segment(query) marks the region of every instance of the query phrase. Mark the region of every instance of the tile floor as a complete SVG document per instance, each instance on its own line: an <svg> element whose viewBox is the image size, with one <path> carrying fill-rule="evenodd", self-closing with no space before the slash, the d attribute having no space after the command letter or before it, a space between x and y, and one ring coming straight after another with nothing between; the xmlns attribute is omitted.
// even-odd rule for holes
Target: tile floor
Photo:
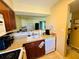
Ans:
<svg viewBox="0 0 79 59"><path fill-rule="evenodd" d="M75 49L68 49L68 53L66 57L64 58L67 59L79 59L79 52L74 50Z"/></svg>
<svg viewBox="0 0 79 59"><path fill-rule="evenodd" d="M42 57L38 58L39 59L63 59L63 57L60 57L56 52L52 52L54 53L51 53Z"/></svg>
<svg viewBox="0 0 79 59"><path fill-rule="evenodd" d="M79 53L76 51L72 49L68 49L68 53L66 57L59 56L56 52L52 53L51 53L40 58L37 59L79 59Z"/></svg>

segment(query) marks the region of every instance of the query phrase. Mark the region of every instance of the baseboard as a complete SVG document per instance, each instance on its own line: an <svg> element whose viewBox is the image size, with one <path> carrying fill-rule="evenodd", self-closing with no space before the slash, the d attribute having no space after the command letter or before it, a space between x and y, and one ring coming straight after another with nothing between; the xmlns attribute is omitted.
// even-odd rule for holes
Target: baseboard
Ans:
<svg viewBox="0 0 79 59"><path fill-rule="evenodd" d="M71 45L70 46L71 48L78 49L79 51L79 48L75 46Z"/></svg>
<svg viewBox="0 0 79 59"><path fill-rule="evenodd" d="M72 46L70 46L72 50L77 51L75 52L79 53L79 48Z"/></svg>

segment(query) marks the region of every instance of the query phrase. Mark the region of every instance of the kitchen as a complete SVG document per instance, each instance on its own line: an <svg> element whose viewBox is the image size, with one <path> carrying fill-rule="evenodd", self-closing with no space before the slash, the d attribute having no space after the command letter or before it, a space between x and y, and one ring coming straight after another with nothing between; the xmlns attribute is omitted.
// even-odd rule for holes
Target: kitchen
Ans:
<svg viewBox="0 0 79 59"><path fill-rule="evenodd" d="M6 12L1 11L3 14L3 16L1 16L2 21L0 20L1 21L0 25L2 25L2 28L6 30L2 32L4 32L4 33L1 34L0 32L1 36L1 40L0 42L2 42L1 46L2 45L1 47L0 45L0 48L2 52L7 51L15 49L15 50L21 47L25 47L25 51L26 51L24 55L27 54L26 57L27 55L27 59L34 59L40 57L44 55L55 51L56 49L56 34L51 32L50 34L51 25L50 25L46 27L45 17L43 16L19 16L21 15L16 16L16 17L20 17L22 23L17 23L16 21L19 21L14 19L16 19L13 11L13 10L6 6L4 2L2 1L0 1L1 5L4 6L3 10ZM31 19L31 20L27 21L24 19L26 18ZM26 26L26 22L29 22L27 25ZM29 52L32 51L33 53L33 54ZM34 20L35 18L39 20ZM18 26L18 24L22 25L20 26ZM8 40L8 38L11 39L10 38L12 39L10 40ZM7 39L5 40L6 37L8 37ZM5 33L5 31L6 31L8 32ZM10 36L12 37L9 37L8 36L8 35ZM32 19L34 21L31 21ZM35 55L38 54L37 56ZM4 16L4 20L3 18ZM16 28L17 26L17 30ZM5 8L5 11L4 9ZM9 15L6 15L7 14ZM12 15L14 16L11 16ZM41 20L42 19L44 20ZM32 25L29 25L30 24Z"/></svg>

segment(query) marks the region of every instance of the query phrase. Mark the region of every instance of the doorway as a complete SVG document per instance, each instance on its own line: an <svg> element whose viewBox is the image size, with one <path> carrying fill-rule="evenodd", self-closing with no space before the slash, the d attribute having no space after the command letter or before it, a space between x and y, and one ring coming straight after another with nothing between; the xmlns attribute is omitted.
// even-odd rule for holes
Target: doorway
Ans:
<svg viewBox="0 0 79 59"><path fill-rule="evenodd" d="M70 16L69 14L70 18L68 26L68 35L67 44L69 48L70 46L70 48L75 50L79 50L79 8L78 4L79 6L79 1L76 1L74 2L69 5L70 9Z"/></svg>

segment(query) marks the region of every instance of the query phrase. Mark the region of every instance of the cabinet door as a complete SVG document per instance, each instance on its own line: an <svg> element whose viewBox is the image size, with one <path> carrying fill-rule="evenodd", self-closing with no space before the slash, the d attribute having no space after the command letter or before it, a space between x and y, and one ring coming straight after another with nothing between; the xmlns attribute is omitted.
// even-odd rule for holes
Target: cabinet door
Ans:
<svg viewBox="0 0 79 59"><path fill-rule="evenodd" d="M15 13L11 10L9 11L10 21L10 26L11 24L10 30L12 30L16 28L15 16Z"/></svg>
<svg viewBox="0 0 79 59"><path fill-rule="evenodd" d="M44 40L36 42L35 50L36 48L35 52L36 50L36 57L40 57L44 55L45 53L45 41ZM44 43L41 47L41 45L44 41Z"/></svg>
<svg viewBox="0 0 79 59"><path fill-rule="evenodd" d="M10 31L16 28L15 15L13 11L9 10L5 10L3 14L4 18L5 25L6 29L6 31Z"/></svg>
<svg viewBox="0 0 79 59"><path fill-rule="evenodd" d="M39 41L33 42L32 43L28 43L24 45L26 51L27 57L27 59L35 59L44 55L45 53L45 43L40 49L39 45L43 42L45 41L43 40Z"/></svg>
<svg viewBox="0 0 79 59"><path fill-rule="evenodd" d="M11 30L15 29L16 27L15 15L15 14L11 9L9 12L10 16L9 14L10 18Z"/></svg>
<svg viewBox="0 0 79 59"><path fill-rule="evenodd" d="M10 18L9 14L7 10L6 9L3 13L4 20L6 31L9 31L11 29Z"/></svg>
<svg viewBox="0 0 79 59"><path fill-rule="evenodd" d="M0 2L0 13L3 14L4 20L6 31L10 31L16 28L15 15L13 10L7 5L6 6L6 2L5 4L2 0Z"/></svg>

